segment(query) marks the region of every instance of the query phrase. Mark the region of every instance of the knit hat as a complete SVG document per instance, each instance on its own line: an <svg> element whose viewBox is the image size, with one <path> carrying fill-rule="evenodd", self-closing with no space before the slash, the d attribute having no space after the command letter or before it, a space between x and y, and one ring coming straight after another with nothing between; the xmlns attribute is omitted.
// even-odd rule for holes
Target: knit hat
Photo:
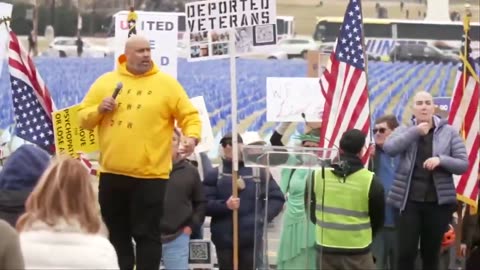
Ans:
<svg viewBox="0 0 480 270"><path fill-rule="evenodd" d="M342 136L340 140L340 149L347 153L353 154L357 154L361 152L362 148L365 146L366 136L366 135L359 130L357 129L352 129L347 131L342 135Z"/></svg>
<svg viewBox="0 0 480 270"><path fill-rule="evenodd" d="M15 190L32 189L37 183L39 179L49 164L50 160L50 156L47 152L36 146L25 144L22 145L14 152L9 156L0 172L0 189L7 190Z"/></svg>

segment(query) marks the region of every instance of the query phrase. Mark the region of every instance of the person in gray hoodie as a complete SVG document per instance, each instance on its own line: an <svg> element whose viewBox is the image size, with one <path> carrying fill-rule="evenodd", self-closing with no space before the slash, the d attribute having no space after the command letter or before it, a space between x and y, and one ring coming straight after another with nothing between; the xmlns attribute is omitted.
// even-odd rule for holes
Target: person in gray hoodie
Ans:
<svg viewBox="0 0 480 270"><path fill-rule="evenodd" d="M50 161L50 156L47 152L36 146L26 144L21 146L9 156L0 172L0 218L8 222L11 226L15 227L18 217L23 214L25 210L24 206L27 199L33 189L36 185L40 177L48 166Z"/></svg>
<svg viewBox="0 0 480 270"><path fill-rule="evenodd" d="M453 175L460 175L468 170L468 162L465 144L461 138L458 131L448 124L446 120L434 115L434 105L432 96L426 92L418 92L414 98L413 110L414 116L410 125L397 128L392 135L387 138L382 149L391 156L399 156L399 164L396 170L394 182L387 198L387 203L393 206L397 211L396 223L398 256L396 265L396 269L413 269L419 242L423 269L435 270L439 268L439 258L442 239L452 215L456 208L456 193Z"/></svg>

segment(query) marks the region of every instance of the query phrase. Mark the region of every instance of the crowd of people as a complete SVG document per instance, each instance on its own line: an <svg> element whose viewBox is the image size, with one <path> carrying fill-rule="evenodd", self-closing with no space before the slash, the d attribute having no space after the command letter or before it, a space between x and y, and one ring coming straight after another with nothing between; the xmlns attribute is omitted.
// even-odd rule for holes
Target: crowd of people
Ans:
<svg viewBox="0 0 480 270"><path fill-rule="evenodd" d="M238 270L268 269L269 263L265 254L265 225L282 214L282 230L275 269L444 269L443 253L454 244L451 237L457 204L453 175L465 173L468 164L465 146L459 134L443 119L434 114L433 97L427 92L418 92L414 97L412 122L401 127L394 115L386 115L375 120L374 133L375 145L366 148L366 135L355 129L348 130L341 137L338 156L325 163L326 169L282 169L278 177L273 177L273 169L246 167L245 159L262 158L262 153L241 152L247 144L269 147L261 138L247 141L240 135L236 138L239 155L238 176L233 175L233 135L227 133L220 141L220 164L215 168L205 153L193 153L201 135L201 122L199 114L178 82L161 71L151 60L148 39L133 35L126 43L125 54L119 57L116 70L106 73L96 80L82 102L79 116L81 125L87 129L98 128L101 170L97 197L88 170L76 159L60 155L53 157L35 145L23 145L10 155L0 173L0 269L87 269L158 270L162 261L164 269L189 269L189 240L203 238L203 226L206 215L210 217L211 240L215 247L219 270L233 269L233 211L238 211ZM467 260L467 270L480 268L480 223L477 215L470 215L467 210L463 224L461 251ZM312 128L297 139L303 148L315 151L321 139L319 128ZM286 152L272 157L269 163L294 165L309 162L300 155ZM284 136L291 123L280 123L271 136L270 144L275 147L283 147ZM110 87L119 81L123 82L123 88L118 95L112 95ZM232 196L232 182L237 180L238 196ZM361 158L370 154L370 163L365 167Z"/></svg>

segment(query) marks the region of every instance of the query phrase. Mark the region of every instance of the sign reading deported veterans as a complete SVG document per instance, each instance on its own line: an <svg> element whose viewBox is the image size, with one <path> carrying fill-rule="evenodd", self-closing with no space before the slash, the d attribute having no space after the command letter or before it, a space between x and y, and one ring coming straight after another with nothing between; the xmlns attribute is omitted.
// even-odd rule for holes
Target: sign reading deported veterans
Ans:
<svg viewBox="0 0 480 270"><path fill-rule="evenodd" d="M259 25L276 24L276 8L275 1L269 0L209 0L207 1L201 1L186 3L186 13L188 32L195 33L207 31L247 27Z"/></svg>
<svg viewBox="0 0 480 270"><path fill-rule="evenodd" d="M56 111L52 113L56 150L57 154L63 153L71 156L77 158L79 152L86 153L90 153L98 150L97 130L96 129L92 131L81 128L78 121L78 112L80 105L79 104L60 110Z"/></svg>

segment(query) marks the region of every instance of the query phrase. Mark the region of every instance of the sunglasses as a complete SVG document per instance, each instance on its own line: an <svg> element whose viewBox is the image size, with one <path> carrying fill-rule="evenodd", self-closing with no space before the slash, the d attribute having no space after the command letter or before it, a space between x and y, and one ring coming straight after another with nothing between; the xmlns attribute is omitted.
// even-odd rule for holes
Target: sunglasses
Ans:
<svg viewBox="0 0 480 270"><path fill-rule="evenodd" d="M222 144L221 142L222 147L224 147L224 148L228 146L232 146L232 140L226 139L227 140L223 140Z"/></svg>
<svg viewBox="0 0 480 270"><path fill-rule="evenodd" d="M382 134L386 132L386 128L382 128L376 129L377 128L373 129L373 133L375 134L379 132L381 134Z"/></svg>

